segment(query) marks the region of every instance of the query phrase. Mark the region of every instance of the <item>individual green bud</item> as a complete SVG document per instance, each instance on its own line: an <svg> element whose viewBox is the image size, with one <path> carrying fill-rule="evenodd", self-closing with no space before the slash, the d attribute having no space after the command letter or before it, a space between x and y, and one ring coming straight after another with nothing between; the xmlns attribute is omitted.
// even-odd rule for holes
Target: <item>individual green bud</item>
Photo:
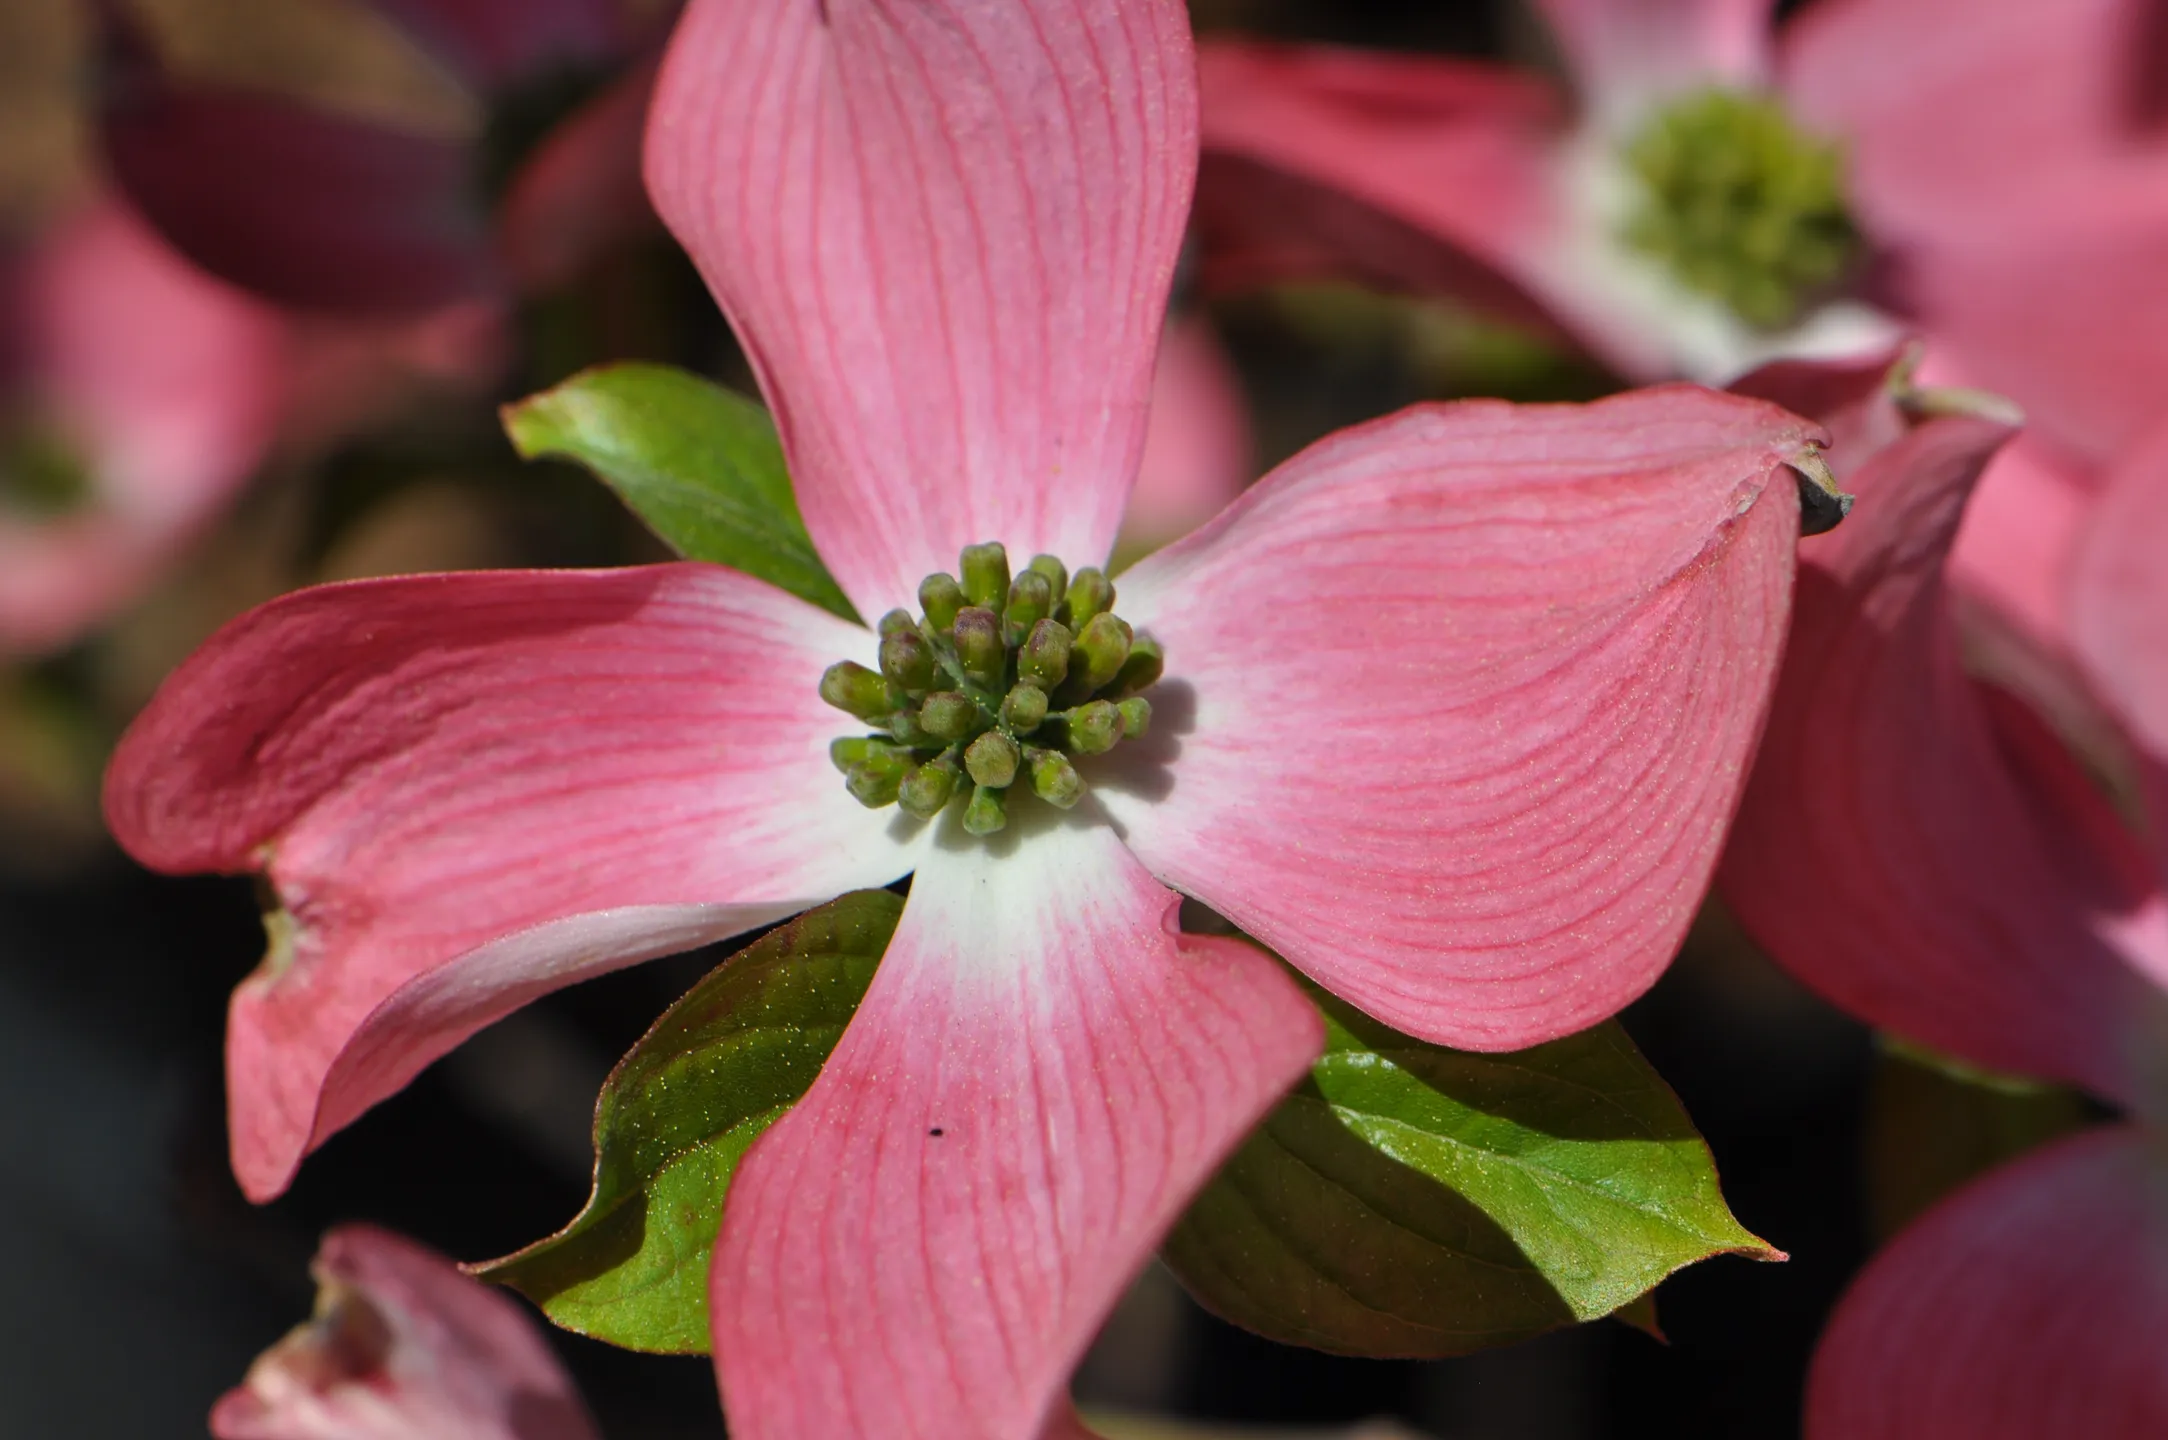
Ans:
<svg viewBox="0 0 2168 1440"><path fill-rule="evenodd" d="M1005 643L1012 647L1021 645L1038 621L1049 616L1053 608L1053 592L1045 576L1036 572L1027 570L1012 582L1006 607L1003 613L1003 635Z"/></svg>
<svg viewBox="0 0 2168 1440"><path fill-rule="evenodd" d="M1133 636L1128 655L1112 682L1111 690L1117 695L1133 695L1157 683L1164 673L1164 653L1158 642L1147 635Z"/></svg>
<svg viewBox="0 0 2168 1440"><path fill-rule="evenodd" d="M937 673L937 659L931 644L914 628L883 635L879 647L879 660L882 673L906 692L922 692L933 687Z"/></svg>
<svg viewBox="0 0 2168 1440"><path fill-rule="evenodd" d="M1049 554L1041 554L1034 557L1027 566L1027 570L1043 575L1048 581L1050 592L1057 602L1065 596L1069 582L1068 570L1061 560Z"/></svg>
<svg viewBox="0 0 2168 1440"><path fill-rule="evenodd" d="M830 666L824 673L819 684L819 693L825 702L870 723L882 723L887 715L904 704L905 696L883 676L855 662L843 661Z"/></svg>
<svg viewBox="0 0 2168 1440"><path fill-rule="evenodd" d="M1015 780L1021 761L1021 753L1015 741L999 731L990 730L978 736L965 751L964 764L976 785L998 789L1006 788Z"/></svg>
<svg viewBox="0 0 2168 1440"><path fill-rule="evenodd" d="M1073 641L1072 633L1057 620L1043 619L1036 624L1021 646L1018 658L1018 677L1050 692L1063 681L1068 672Z"/></svg>
<svg viewBox="0 0 2168 1440"><path fill-rule="evenodd" d="M962 591L970 605L997 611L1004 603L1009 593L1011 577L1005 548L997 542L965 546L960 557Z"/></svg>
<svg viewBox="0 0 2168 1440"><path fill-rule="evenodd" d="M1110 613L1103 613L1094 617L1077 636L1071 666L1070 685L1088 695L1098 691L1118 675L1129 656L1133 637L1129 625Z"/></svg>
<svg viewBox="0 0 2168 1440"><path fill-rule="evenodd" d="M1046 692L1031 683L1020 683L1009 691L1001 706L1001 720L1012 733L1020 735L1032 733L1044 720L1048 709Z"/></svg>
<svg viewBox="0 0 2168 1440"><path fill-rule="evenodd" d="M899 790L898 803L906 812L922 820L933 818L945 808L954 794L958 780L958 767L952 756L943 755L912 770L904 777Z"/></svg>
<svg viewBox="0 0 2168 1440"><path fill-rule="evenodd" d="M1145 735L1149 727L1152 711L1151 702L1140 696L1131 696L1120 701L1116 706L1121 724L1122 739L1136 739Z"/></svg>
<svg viewBox="0 0 2168 1440"><path fill-rule="evenodd" d="M846 778L846 787L851 795L868 808L881 808L897 800L902 781L909 768L906 758L898 751L875 754L849 772Z"/></svg>
<svg viewBox="0 0 2168 1440"><path fill-rule="evenodd" d="M1038 797L1057 808L1065 810L1074 806L1084 793L1083 781L1068 758L1056 750L1032 749L1028 754L1033 791Z"/></svg>
<svg viewBox="0 0 2168 1440"><path fill-rule="evenodd" d="M946 743L943 737L938 737L925 730L916 712L907 708L893 713L887 719L887 726L890 736L901 746L907 749L937 748Z"/></svg>
<svg viewBox="0 0 2168 1440"><path fill-rule="evenodd" d="M981 786L976 788L966 808L962 823L965 830L975 836L986 836L1002 830L1007 825L1003 790Z"/></svg>
<svg viewBox="0 0 2168 1440"><path fill-rule="evenodd" d="M1073 631L1080 631L1093 617L1111 610L1115 597L1114 585L1097 568L1087 567L1078 571L1067 587L1068 623Z"/></svg>
<svg viewBox="0 0 2168 1440"><path fill-rule="evenodd" d="M1002 642L998 620L992 611L977 605L960 610L955 620L954 637L958 658L966 675L973 683L988 689L1000 689L1005 679L1006 650Z"/></svg>
<svg viewBox="0 0 2168 1440"><path fill-rule="evenodd" d="M920 584L918 596L928 627L938 633L945 633L952 628L958 612L968 603L957 580L943 571L926 577Z"/></svg>
<svg viewBox="0 0 2168 1440"><path fill-rule="evenodd" d="M917 721L922 730L943 744L966 740L980 728L982 713L978 705L967 696L955 691L938 691L926 697L920 708Z"/></svg>
<svg viewBox="0 0 2168 1440"><path fill-rule="evenodd" d="M1113 703L1103 700L1095 700L1075 708L1069 714L1066 725L1069 748L1078 754L1095 755L1111 750L1121 737L1123 728L1121 716Z"/></svg>
<svg viewBox="0 0 2168 1440"><path fill-rule="evenodd" d="M885 613L878 622L877 631L884 638L890 635L907 632L917 632L917 623L908 611L898 608Z"/></svg>
<svg viewBox="0 0 2168 1440"><path fill-rule="evenodd" d="M830 759L837 769L847 774L853 768L868 761L877 752L886 753L893 748L887 740L878 736L843 736L831 742Z"/></svg>

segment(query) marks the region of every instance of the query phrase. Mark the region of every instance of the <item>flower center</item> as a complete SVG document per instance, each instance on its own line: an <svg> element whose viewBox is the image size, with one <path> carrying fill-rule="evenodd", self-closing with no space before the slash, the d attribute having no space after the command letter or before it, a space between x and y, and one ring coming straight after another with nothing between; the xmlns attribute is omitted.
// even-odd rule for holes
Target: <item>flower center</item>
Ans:
<svg viewBox="0 0 2168 1440"><path fill-rule="evenodd" d="M8 424L0 421L0 510L11 510L37 517L51 517L75 510L90 500L93 482L87 464L63 438L48 427L31 422Z"/></svg>
<svg viewBox="0 0 2168 1440"><path fill-rule="evenodd" d="M1114 585L1094 567L1069 575L1061 560L1041 554L1013 579L1003 545L971 545L960 554L959 577L937 572L919 586L922 617L898 608L880 619L879 671L846 660L828 668L819 685L823 700L876 728L878 733L840 737L830 750L851 794L871 809L896 804L921 820L937 816L957 795L969 793L962 820L965 831L983 837L1005 828L1007 799L1023 785L1051 806L1071 808L1085 791L1073 759L1108 752L1121 740L1145 734L1152 711L1142 693L1160 678L1164 664L1158 644L1114 615Z"/></svg>
<svg viewBox="0 0 2168 1440"><path fill-rule="evenodd" d="M1802 130L1768 97L1714 90L1686 97L1654 116L1624 147L1623 158L1642 190L1620 233L1626 244L1662 262L1686 288L1720 301L1751 326L1774 330L1793 322L1813 295L1840 280L1859 254L1859 235L1846 209L1840 147Z"/></svg>

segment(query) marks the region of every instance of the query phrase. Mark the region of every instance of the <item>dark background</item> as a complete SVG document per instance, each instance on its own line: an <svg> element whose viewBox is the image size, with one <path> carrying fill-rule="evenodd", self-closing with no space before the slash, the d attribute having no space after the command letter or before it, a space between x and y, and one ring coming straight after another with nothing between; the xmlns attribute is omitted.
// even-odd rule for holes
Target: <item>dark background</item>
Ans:
<svg viewBox="0 0 2168 1440"><path fill-rule="evenodd" d="M30 677L86 706L84 760L28 803L0 789L0 1333L0 1438L199 1436L210 1401L310 1306L306 1261L326 1225L361 1218L396 1227L465 1260L503 1254L563 1224L586 1197L591 1097L610 1063L721 951L662 961L552 997L480 1037L325 1147L287 1197L260 1209L243 1202L226 1168L220 1053L225 995L259 958L262 939L246 883L149 877L98 839L88 805L97 747L179 647L141 614ZM1436 1363L1354 1362L1273 1346L1207 1317L1158 1269L1142 1278L1078 1379L1083 1402L1223 1422L1317 1427L1394 1416L1415 1432L1460 1440L1793 1435L1804 1368L1823 1315L1867 1250L1860 1159L1873 1049L1866 1034L1809 999L1710 915L1668 977L1624 1018L1709 1137L1738 1217L1793 1257L1781 1266L1721 1258L1672 1278L1658 1294L1668 1346L1609 1322L1482 1356ZM291 501L259 493L245 505L239 531L178 583L197 587L161 613L229 613L202 593L253 599L288 581L234 581L235 555L268 533L317 564L340 530L442 491L527 560L597 563L638 556L640 541L587 482L561 476L506 497L509 462L480 404L453 415L423 410L394 431L351 443L296 478L307 520L280 520ZM1260 444L1268 460L1339 424L1478 383L1411 358L1401 315L1387 303L1324 336L1268 296L1214 311L1266 427ZM0 23L0 207L20 226L62 189L87 148L81 99L95 81L78 8L63 0L6 0ZM1199 23L1293 36L1537 60L1525 16L1478 0L1197 0ZM705 1361L636 1356L561 1334L557 1343L612 1438L718 1435L717 1405ZM734 373L726 336L692 291L694 318L662 344L617 347ZM1585 390L1587 372L1563 361L1534 383ZM665 256L652 261L667 288L687 281Z"/></svg>

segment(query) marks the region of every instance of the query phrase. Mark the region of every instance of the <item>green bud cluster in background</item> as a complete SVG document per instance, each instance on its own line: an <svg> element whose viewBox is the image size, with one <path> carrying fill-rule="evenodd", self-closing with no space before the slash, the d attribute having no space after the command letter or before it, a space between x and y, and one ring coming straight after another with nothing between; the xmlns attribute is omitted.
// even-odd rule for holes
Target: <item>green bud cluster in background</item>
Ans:
<svg viewBox="0 0 2168 1440"><path fill-rule="evenodd" d="M1750 325L1774 330L1792 322L1814 295L1841 280L1858 255L1861 241L1846 208L1840 148L1798 128L1775 101L1762 96L1715 90L1688 97L1655 116L1626 146L1623 157L1643 187L1642 202L1624 225L1625 242L1663 263L1686 288L1719 300Z"/></svg>

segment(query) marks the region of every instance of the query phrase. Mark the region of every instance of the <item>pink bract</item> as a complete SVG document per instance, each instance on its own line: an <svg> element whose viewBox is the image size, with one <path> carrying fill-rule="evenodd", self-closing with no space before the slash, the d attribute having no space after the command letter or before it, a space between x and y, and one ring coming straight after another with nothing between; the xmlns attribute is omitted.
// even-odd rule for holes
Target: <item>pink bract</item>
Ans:
<svg viewBox="0 0 2168 1440"><path fill-rule="evenodd" d="M1805 116L1847 138L1855 200L1866 225L1892 257L1898 297L1974 381L2012 396L2055 443L2097 462L2152 426L2168 357L2168 148L2156 124L2161 98L2146 5L2104 0L2042 6L2019 0L1838 0L1810 8L1786 34L1784 83Z"/></svg>
<svg viewBox="0 0 2168 1440"><path fill-rule="evenodd" d="M763 1139L732 1190L711 1279L717 1362L731 1422L752 1435L1033 1435L1136 1267L1226 1150L1304 1070L1323 1040L1318 1017L1251 945L1176 933L1177 895L1158 884L1109 828L1057 825L1045 834L1015 837L1011 856L970 841L934 847L922 858L909 907L857 1018L808 1097Z"/></svg>
<svg viewBox="0 0 2168 1440"><path fill-rule="evenodd" d="M1972 1183L1908 1228L1859 1277L1839 1304L1810 1376L1805 1432L1809 1440L2020 1440L2067 1435L2102 1440L2144 1440L2168 1430L2168 1369L2162 1366L2161 1338L2168 1330L2168 1167L2158 1134L2128 1125L2103 1127L2059 1142Z"/></svg>
<svg viewBox="0 0 2168 1440"><path fill-rule="evenodd" d="M243 1385L221 1398L210 1416L211 1433L224 1440L596 1440L596 1430L572 1383L518 1301L462 1274L451 1261L409 1240L366 1225L348 1225L326 1233L312 1268L320 1289L316 1316L257 1359Z"/></svg>
<svg viewBox="0 0 2168 1440"><path fill-rule="evenodd" d="M1859 505L1844 527L1802 543L1800 590L1773 717L1724 859L1719 886L1749 931L1777 959L1854 1015L1989 1068L2053 1077L2141 1107L2154 1101L2168 1025L2168 916L2152 857L2061 743L2024 704L1969 677L1962 667L1944 569L1973 484L2011 432L2011 413L1988 402L1942 401L1934 414L1882 387L1877 364L1854 366L1860 399L1828 417L1838 440L1831 456ZM1794 377L1774 373L1742 382L1759 393L1799 399Z"/></svg>
<svg viewBox="0 0 2168 1440"><path fill-rule="evenodd" d="M1883 384L1876 363L1839 370L1774 366L1741 384L1825 416L1837 438L1831 460L1859 504L1839 531L1803 542L1798 602L1773 718L1719 873L1720 889L1750 933L1797 976L1866 1021L1986 1068L2044 1076L2087 1088L2146 1122L2075 1138L1980 1180L1918 1222L1870 1264L1838 1311L1815 1365L1809 1439L2095 1434L2119 1439L2157 1433L2164 1412L2154 1318L2168 1299L2161 1268L2159 1134L2168 1075L2168 906L2160 857L2031 704L1965 673L1946 568L1968 496L2012 430L2009 409L1990 397ZM2080 680L2057 697L2081 713L2099 708Z"/></svg>
<svg viewBox="0 0 2168 1440"><path fill-rule="evenodd" d="M1024 1438L1073 1431L1062 1383L1105 1309L1192 1190L1316 1054L1315 1007L1258 946L1170 929L1177 890L1226 910L1311 974L1427 1039L1509 1050L1579 1028L1639 994L1673 951L1698 901L1764 717L1790 601L1797 477L1820 432L1777 406L1680 385L1577 407L1424 406L1331 438L1265 478L1211 524L1123 575L1118 609L1169 646L1151 734L1085 768L1091 797L1066 814L1026 801L990 839L850 801L823 752L851 724L816 698L823 664L875 658L874 635L718 566L412 578L301 592L238 619L171 678L116 755L106 794L115 835L154 867L264 872L280 895L272 955L236 996L229 1056L236 1171L258 1199L278 1193L308 1151L472 1031L546 990L915 871L911 900L872 990L819 1081L740 1163L711 1278L719 1374L735 1434ZM728 310L763 380L814 541L863 616L879 616L974 542L1104 562L1134 477L1195 158L1195 93L1185 11L1173 0L1032 0L995 6L699 0L666 56L647 143L650 190Z"/></svg>

